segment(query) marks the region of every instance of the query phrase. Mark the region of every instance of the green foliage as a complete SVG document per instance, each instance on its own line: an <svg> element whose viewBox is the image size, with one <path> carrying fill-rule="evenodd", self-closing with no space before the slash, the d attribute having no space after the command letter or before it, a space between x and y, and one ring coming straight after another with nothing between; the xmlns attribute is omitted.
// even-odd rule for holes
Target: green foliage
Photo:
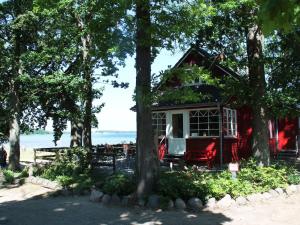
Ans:
<svg viewBox="0 0 300 225"><path fill-rule="evenodd" d="M157 191L160 195L175 199L179 197L186 200L192 197L199 197L202 201L206 201L209 198L213 197L219 200L227 194L234 198L241 196L246 196L255 193L265 192L279 187L284 188L291 184L300 184L300 176L297 170L293 167L281 164L277 164L267 167L263 167L257 166L257 163L251 159L252 160L241 162L241 169L238 173L237 179L233 179L231 173L227 171L225 171L218 173L206 173L194 171L170 172L166 172L161 175Z"/></svg>
<svg viewBox="0 0 300 225"><path fill-rule="evenodd" d="M203 173L198 174L198 173L191 171L187 172L170 172L162 173L158 184L158 188L157 192L162 196L166 196L172 199L175 199L179 197L186 200L192 197L197 196L203 200L207 194L207 189L204 189L207 183L207 179L211 176L209 174Z"/></svg>
<svg viewBox="0 0 300 225"><path fill-rule="evenodd" d="M72 148L63 151L59 155L49 166L43 169L37 169L36 174L40 173L42 177L52 180L57 180L63 184L69 184L76 180L83 174L89 174L90 170L88 158L88 151L83 148Z"/></svg>
<svg viewBox="0 0 300 225"><path fill-rule="evenodd" d="M70 185L74 183L74 179L72 177L64 175L60 175L62 176L57 176L56 179L63 187L70 187Z"/></svg>
<svg viewBox="0 0 300 225"><path fill-rule="evenodd" d="M102 189L105 193L111 194L126 195L133 193L135 189L135 184L132 177L129 177L128 175L121 173L117 173L113 175L108 177L107 177L103 186Z"/></svg>
<svg viewBox="0 0 300 225"><path fill-rule="evenodd" d="M29 177L29 171L28 173L29 169L28 167L25 167L18 176L18 178L24 178Z"/></svg>
<svg viewBox="0 0 300 225"><path fill-rule="evenodd" d="M10 184L12 184L15 180L14 172L10 170L3 170L4 180L5 178L5 183Z"/></svg>
<svg viewBox="0 0 300 225"><path fill-rule="evenodd" d="M294 25L295 26L300 25L300 10L299 1L295 0L257 0L257 1L260 5L260 19L262 20L263 26L265 32L270 33L274 30L279 29L281 29L287 32L292 30Z"/></svg>

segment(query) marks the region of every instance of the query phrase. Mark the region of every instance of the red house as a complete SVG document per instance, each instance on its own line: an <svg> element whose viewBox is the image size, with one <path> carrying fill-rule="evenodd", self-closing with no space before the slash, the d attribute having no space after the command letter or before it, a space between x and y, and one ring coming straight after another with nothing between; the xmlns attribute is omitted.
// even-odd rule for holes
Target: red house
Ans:
<svg viewBox="0 0 300 225"><path fill-rule="evenodd" d="M206 101L195 103L176 104L171 102L159 102L153 106L153 126L156 134L159 138L160 142L165 144L169 155L184 157L185 161L189 163L205 163L211 165L227 163L251 156L251 139L252 131L251 122L252 116L250 108L246 106L238 108L232 108L228 101L222 100L219 90L212 86L201 83L201 81L196 81L189 85L195 90L205 93L209 93L212 97L210 101ZM298 150L299 136L300 118L288 118L284 119L276 119L269 121L270 141L270 150L272 155L276 155L279 151L288 150ZM206 51L200 49L190 48L183 56L174 67L178 68L184 65L198 65L210 70L213 76L221 77L228 76L232 76L238 79L239 75L230 69L219 64L217 60L209 55ZM174 88L179 88L184 85L175 76L166 82Z"/></svg>

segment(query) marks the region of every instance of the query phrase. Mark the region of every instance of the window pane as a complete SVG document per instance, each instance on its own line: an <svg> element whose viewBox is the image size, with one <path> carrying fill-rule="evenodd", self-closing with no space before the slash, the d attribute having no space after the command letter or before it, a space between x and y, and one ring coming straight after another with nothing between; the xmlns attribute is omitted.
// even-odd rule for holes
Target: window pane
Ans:
<svg viewBox="0 0 300 225"><path fill-rule="evenodd" d="M199 117L199 123L208 123L208 117Z"/></svg>
<svg viewBox="0 0 300 225"><path fill-rule="evenodd" d="M173 137L176 138L183 138L183 114L173 114L172 117L173 134Z"/></svg>
<svg viewBox="0 0 300 225"><path fill-rule="evenodd" d="M218 130L219 128L219 124L217 123L210 123L209 126L210 131L211 129L214 130Z"/></svg>
<svg viewBox="0 0 300 225"><path fill-rule="evenodd" d="M219 130L210 130L210 131L209 135L212 136L219 136Z"/></svg>

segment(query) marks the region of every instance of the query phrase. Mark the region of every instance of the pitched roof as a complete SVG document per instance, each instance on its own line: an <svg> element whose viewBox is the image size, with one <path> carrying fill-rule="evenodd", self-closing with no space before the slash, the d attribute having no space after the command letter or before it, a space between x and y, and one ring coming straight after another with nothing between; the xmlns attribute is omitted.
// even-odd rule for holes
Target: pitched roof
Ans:
<svg viewBox="0 0 300 225"><path fill-rule="evenodd" d="M226 67L218 63L216 59L215 61L215 56L213 56L203 49L201 48L191 47L179 60L174 66L173 68L177 68L183 65L185 61L191 54L195 53L201 56L209 63L210 63L210 67L214 66L221 70L227 75L229 75L237 79L241 78L239 77L241 76L228 67Z"/></svg>

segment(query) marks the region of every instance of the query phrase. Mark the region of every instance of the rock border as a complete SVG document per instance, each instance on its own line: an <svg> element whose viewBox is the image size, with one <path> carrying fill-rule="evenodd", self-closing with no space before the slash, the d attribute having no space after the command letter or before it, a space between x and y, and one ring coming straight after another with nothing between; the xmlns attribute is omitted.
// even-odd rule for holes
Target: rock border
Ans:
<svg viewBox="0 0 300 225"><path fill-rule="evenodd" d="M27 183L35 184L37 185L41 185L43 187L53 190L58 191L63 189L63 187L56 181L52 181L44 178L32 176L30 176L25 179L26 184Z"/></svg>
<svg viewBox="0 0 300 225"><path fill-rule="evenodd" d="M146 208L154 210L162 210L162 204L164 204L164 210L191 210L196 212L200 212L202 210L212 210L217 209L226 210L232 207L242 206L250 204L255 204L258 202L264 202L280 197L287 197L292 195L296 193L300 193L300 185L290 185L284 189L280 188L272 189L267 192L261 193L256 193L243 197L241 196L234 199L228 194L227 194L221 199L217 201L215 198L209 198L205 206L199 198L195 197L191 198L186 201L178 197L175 201L171 200L163 203L164 196L159 196L154 194L149 196L147 201L140 199L136 202L134 199L133 195L123 196L105 194L102 191L95 188L92 188L90 197L90 201L95 202L100 202L105 205L129 207L129 206Z"/></svg>

